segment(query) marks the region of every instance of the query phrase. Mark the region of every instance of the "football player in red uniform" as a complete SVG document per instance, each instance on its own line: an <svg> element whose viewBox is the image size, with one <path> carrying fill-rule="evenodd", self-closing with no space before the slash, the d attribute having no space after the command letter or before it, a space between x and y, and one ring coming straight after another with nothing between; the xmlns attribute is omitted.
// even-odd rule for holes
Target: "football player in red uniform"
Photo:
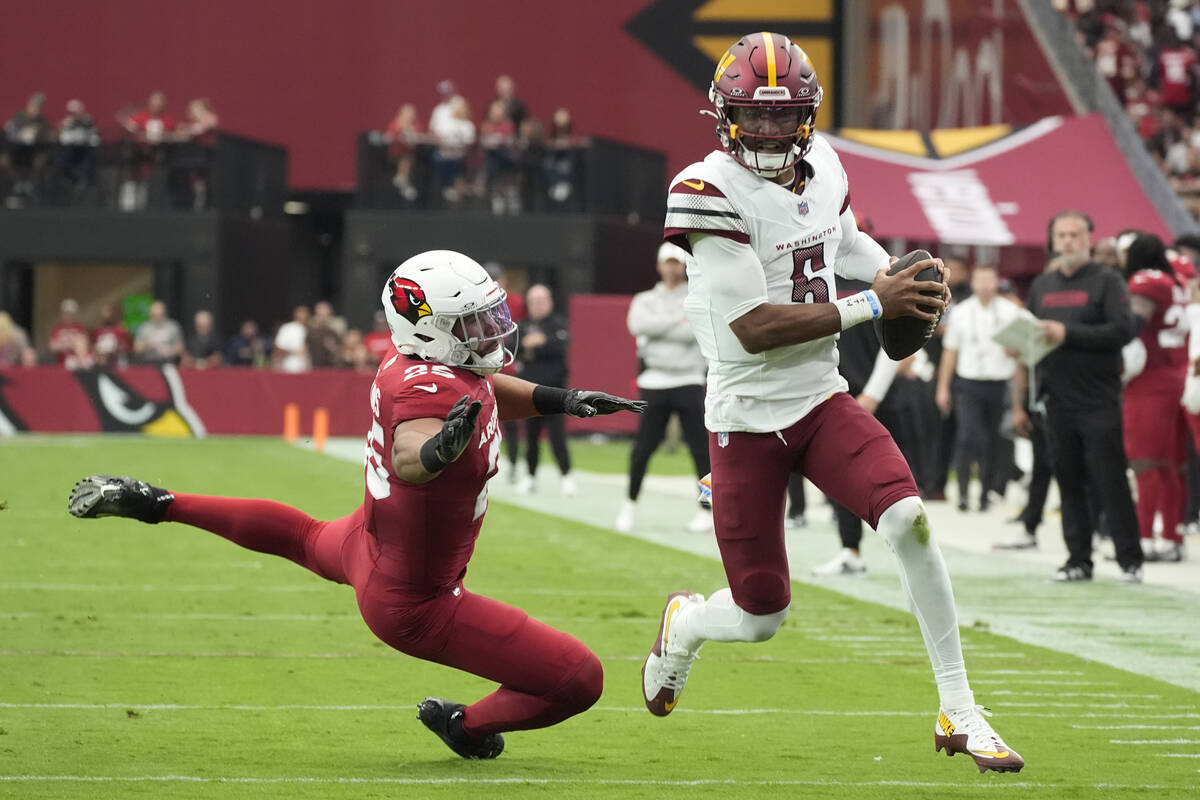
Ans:
<svg viewBox="0 0 1200 800"><path fill-rule="evenodd" d="M1164 244L1156 235L1141 233L1130 243L1124 256L1132 309L1141 326L1138 335L1123 350L1125 388L1123 406L1124 441L1127 457L1135 474L1138 490L1137 514L1146 560L1182 561L1184 540L1177 529L1182 519L1186 495L1182 469L1186 458L1187 423L1181 403L1187 371L1187 323L1185 310L1188 289L1176 276ZM1154 549L1154 519L1161 513L1164 549Z"/></svg>
<svg viewBox="0 0 1200 800"><path fill-rule="evenodd" d="M69 501L69 513L82 518L121 516L149 523L178 522L206 529L251 550L283 556L332 581L353 585L362 617L375 636L403 653L457 668L499 683L498 690L468 706L430 697L418 705L418 718L463 758L495 758L504 748L501 732L550 726L591 707L602 693L602 669L599 659L579 640L529 617L524 611L466 590L462 582L487 508L487 482L496 471L503 420L555 413L584 417L642 408L642 403L597 392L545 387L497 373L514 359L515 332L502 289L476 262L454 251L431 251L410 258L391 274L381 296L395 347L379 368L370 392L371 426L366 440L365 499L360 507L342 519L321 522L294 508L266 500L205 496L168 491L131 478L96 475L78 481Z"/></svg>

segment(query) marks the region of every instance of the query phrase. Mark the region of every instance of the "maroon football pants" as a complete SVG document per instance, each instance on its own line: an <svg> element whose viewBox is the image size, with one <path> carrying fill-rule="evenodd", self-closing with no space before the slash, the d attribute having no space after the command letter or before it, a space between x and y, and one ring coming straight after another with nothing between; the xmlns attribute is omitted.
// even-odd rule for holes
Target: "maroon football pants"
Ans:
<svg viewBox="0 0 1200 800"><path fill-rule="evenodd" d="M362 618L377 637L395 649L416 657L453 667L502 684L496 691L466 708L463 727L470 735L546 727L586 710L596 702L602 691L602 668L598 659L580 640L531 618L521 609L466 591L458 581L431 596L387 576L372 536L365 529L361 507L346 518L321 522L294 508L271 501L176 493L165 519L209 530L246 548L287 558L327 579L354 586Z"/></svg>
<svg viewBox="0 0 1200 800"><path fill-rule="evenodd" d="M789 475L800 472L824 493L875 528L880 515L900 498L919 495L909 467L886 428L846 393L839 391L788 429L775 433L709 433L716 536L733 598L738 606L751 614L774 614L790 604L790 577L784 538L784 506Z"/></svg>

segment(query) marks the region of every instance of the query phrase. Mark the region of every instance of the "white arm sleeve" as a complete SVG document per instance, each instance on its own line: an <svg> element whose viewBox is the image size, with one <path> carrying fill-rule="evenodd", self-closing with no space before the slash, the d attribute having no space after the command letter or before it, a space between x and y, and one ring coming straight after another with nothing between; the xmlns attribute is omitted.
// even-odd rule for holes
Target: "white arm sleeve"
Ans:
<svg viewBox="0 0 1200 800"><path fill-rule="evenodd" d="M1126 384L1141 373L1145 368L1147 357L1146 348L1140 337L1136 337L1122 348L1122 370L1121 377L1122 383Z"/></svg>
<svg viewBox="0 0 1200 800"><path fill-rule="evenodd" d="M888 358L885 352L881 349L878 354L871 374L861 393L879 402L883 401L898 371L899 362Z"/></svg>
<svg viewBox="0 0 1200 800"><path fill-rule="evenodd" d="M888 268L890 256L870 235L858 229L852 211L848 208L840 216L842 239L834 258L835 273L839 276L872 284L878 270Z"/></svg>
<svg viewBox="0 0 1200 800"><path fill-rule="evenodd" d="M729 324L760 305L769 302L764 269L752 247L722 236L696 233L687 235L701 275L707 280L710 291L709 296L713 313Z"/></svg>

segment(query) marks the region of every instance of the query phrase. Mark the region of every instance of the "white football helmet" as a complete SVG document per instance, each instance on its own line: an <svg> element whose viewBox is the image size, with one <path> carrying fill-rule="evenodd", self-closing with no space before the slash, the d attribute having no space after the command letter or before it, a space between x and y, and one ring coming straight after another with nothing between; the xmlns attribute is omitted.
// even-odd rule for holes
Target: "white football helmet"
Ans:
<svg viewBox="0 0 1200 800"><path fill-rule="evenodd" d="M462 254L447 250L435 250L412 256L393 271L382 292L382 303L394 344L400 353L484 374L497 372L515 360L516 328L506 302L506 292L476 261Z"/></svg>

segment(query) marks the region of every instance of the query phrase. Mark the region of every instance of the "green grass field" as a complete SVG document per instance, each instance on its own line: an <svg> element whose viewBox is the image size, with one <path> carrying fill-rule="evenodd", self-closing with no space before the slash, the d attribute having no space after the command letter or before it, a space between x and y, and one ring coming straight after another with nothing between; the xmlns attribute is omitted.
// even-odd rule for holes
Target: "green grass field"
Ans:
<svg viewBox="0 0 1200 800"><path fill-rule="evenodd" d="M978 693L1018 689L1025 703L1011 703L991 721L1029 764L1020 775L979 774L970 759L933 753L936 695L916 624L907 614L796 583L793 611L781 634L763 645L707 645L676 714L656 719L642 708L638 673L667 589L712 589L724 583L718 562L494 502L467 581L471 589L508 601L586 641L604 662L607 687L596 709L548 730L509 734L507 751L495 762L465 762L454 756L415 719L414 705L430 693L469 702L492 688L477 678L399 655L375 640L359 620L350 588L329 584L288 562L247 552L211 534L175 525L151 527L124 520L80 521L67 515L64 502L75 478L96 471L129 473L178 490L279 499L323 518L345 514L362 500L361 473L355 466L266 439L167 441L105 437L40 437L0 441L5 510L0 511L0 798L211 797L234 798L618 797L1061 798L1122 797L1186 798L1200 793L1200 716L1198 693L977 630L963 631L969 666ZM585 447L575 448L579 463L593 467ZM603 452L594 463L624 462Z"/></svg>

